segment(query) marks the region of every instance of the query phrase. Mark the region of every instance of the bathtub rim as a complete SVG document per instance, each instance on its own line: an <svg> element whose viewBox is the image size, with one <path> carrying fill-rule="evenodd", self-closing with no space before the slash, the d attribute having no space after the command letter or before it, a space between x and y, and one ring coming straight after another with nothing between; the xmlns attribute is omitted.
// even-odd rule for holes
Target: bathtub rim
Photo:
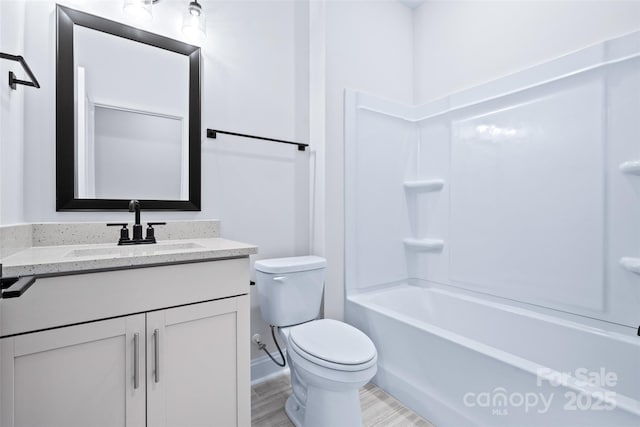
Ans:
<svg viewBox="0 0 640 427"><path fill-rule="evenodd" d="M551 316L539 314L537 312L490 301L484 301L477 297L466 295L457 295L458 291L444 290L437 286L417 286L403 281L367 289L367 291L354 293L350 292L346 297L347 302L375 311L386 317L399 321L409 326L418 328L438 337L504 363L538 377L548 379L560 380L560 385L590 396L594 399L601 400L629 413L640 416L640 401L615 391L615 398L603 398L609 390L601 387L583 383L570 375L478 341L421 320L414 318L371 301L372 296L402 288L420 289L441 291L457 298L462 296L471 301L500 308L515 314L539 318L544 316L544 320ZM622 340L631 345L640 346L638 341L634 341L628 336L615 332L607 331L564 319L552 319L553 323L590 332L597 331L599 335ZM539 374L545 372L544 376ZM530 315L535 312L535 316Z"/></svg>
<svg viewBox="0 0 640 427"><path fill-rule="evenodd" d="M616 334L633 344L639 341L640 327L626 325L544 306L508 298L453 285L415 278L410 278L361 288L350 289L346 292L345 300L354 297L360 298L364 294L370 295L403 285L433 290L458 298L462 298L468 301L477 302L517 314L524 315L531 317L531 313L535 313L535 317L542 317L546 320L555 323L559 323L565 326L572 324L581 329L588 328L590 332L597 333Z"/></svg>

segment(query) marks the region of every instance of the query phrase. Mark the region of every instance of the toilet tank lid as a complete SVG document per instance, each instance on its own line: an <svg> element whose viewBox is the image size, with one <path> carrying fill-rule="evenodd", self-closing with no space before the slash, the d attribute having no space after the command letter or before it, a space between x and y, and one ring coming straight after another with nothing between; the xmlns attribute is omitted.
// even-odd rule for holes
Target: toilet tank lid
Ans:
<svg viewBox="0 0 640 427"><path fill-rule="evenodd" d="M326 266L326 261L324 258L317 256L300 256L298 257L276 258L259 260L254 263L254 268L258 271L266 273L279 273L296 272L312 270L323 268Z"/></svg>

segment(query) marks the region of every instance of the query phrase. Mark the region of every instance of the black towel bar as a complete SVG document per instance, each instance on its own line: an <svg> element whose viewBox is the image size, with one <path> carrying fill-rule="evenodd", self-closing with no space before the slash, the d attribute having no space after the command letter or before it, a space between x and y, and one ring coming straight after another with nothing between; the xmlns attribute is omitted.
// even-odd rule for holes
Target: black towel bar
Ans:
<svg viewBox="0 0 640 427"><path fill-rule="evenodd" d="M35 76L28 65L23 57L18 55L13 55L5 53L0 52L0 58L18 62L23 68L28 75L31 80L32 81L28 81L17 79L15 75L12 71L9 71L9 86L15 90L17 84L39 88L41 87Z"/></svg>
<svg viewBox="0 0 640 427"><path fill-rule="evenodd" d="M273 142L288 144L297 146L299 151L305 151L309 144L276 139L258 136L238 133L219 130L211 129L207 129L207 138L215 139L218 133L223 134L262 140L266 141Z"/></svg>

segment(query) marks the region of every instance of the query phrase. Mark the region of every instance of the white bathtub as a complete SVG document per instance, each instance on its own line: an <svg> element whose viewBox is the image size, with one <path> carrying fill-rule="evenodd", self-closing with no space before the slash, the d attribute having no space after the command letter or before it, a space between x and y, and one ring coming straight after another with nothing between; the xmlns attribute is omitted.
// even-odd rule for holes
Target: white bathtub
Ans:
<svg viewBox="0 0 640 427"><path fill-rule="evenodd" d="M640 338L632 328L619 327L588 319L513 304L423 282L405 283L348 296L346 306L347 321L367 333L378 349L379 367L374 382L439 427L469 425L506 426L640 426Z"/></svg>

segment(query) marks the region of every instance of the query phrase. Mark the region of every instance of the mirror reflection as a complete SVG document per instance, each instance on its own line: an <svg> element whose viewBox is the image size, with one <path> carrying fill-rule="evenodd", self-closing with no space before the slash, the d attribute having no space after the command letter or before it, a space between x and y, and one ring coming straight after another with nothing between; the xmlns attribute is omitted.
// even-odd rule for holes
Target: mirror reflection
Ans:
<svg viewBox="0 0 640 427"><path fill-rule="evenodd" d="M188 199L188 177L184 174L188 170L187 155L188 146L183 142L183 121L178 117L165 116L120 109L109 106L94 106L95 126L92 137L84 147L79 142L78 149L78 196L84 198L127 198L134 199L142 195L149 199Z"/></svg>
<svg viewBox="0 0 640 427"><path fill-rule="evenodd" d="M74 56L76 107L76 198L188 200L188 77L189 68L188 57L155 47L80 26L74 28Z"/></svg>

